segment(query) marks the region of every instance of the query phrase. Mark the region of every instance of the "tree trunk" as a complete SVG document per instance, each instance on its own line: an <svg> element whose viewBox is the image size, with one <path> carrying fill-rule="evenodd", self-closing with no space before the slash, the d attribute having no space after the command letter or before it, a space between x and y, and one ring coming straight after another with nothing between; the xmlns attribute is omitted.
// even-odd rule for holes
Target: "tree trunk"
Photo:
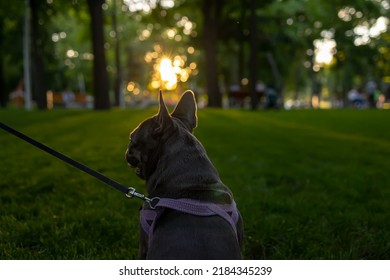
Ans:
<svg viewBox="0 0 390 280"><path fill-rule="evenodd" d="M258 38L257 29L256 4L256 0L251 0L250 3L250 58L249 67L250 71L249 76L249 83L251 94L251 106L252 110L256 110L258 106L259 100L257 93L256 87L258 76L258 67L259 67L257 59Z"/></svg>
<svg viewBox="0 0 390 280"><path fill-rule="evenodd" d="M113 0L113 13L112 17L113 23L113 30L115 33L115 63L116 69L114 85L115 99L115 106L119 106L120 104L121 85L122 81L122 70L120 60L120 44L117 25L117 0Z"/></svg>
<svg viewBox="0 0 390 280"><path fill-rule="evenodd" d="M45 73L43 53L42 54L44 42L41 37L41 32L39 22L39 16L40 0L30 0L31 14L31 23L32 61L33 89L33 95L37 103L38 110L43 110L47 109L46 87L45 84Z"/></svg>
<svg viewBox="0 0 390 280"><path fill-rule="evenodd" d="M275 83L275 89L277 90L278 98L281 106L284 102L284 94L283 96L284 86L283 81L280 72L279 68L271 51L268 51L266 54L267 59L269 64L271 68Z"/></svg>
<svg viewBox="0 0 390 280"><path fill-rule="evenodd" d="M93 79L94 101L94 106L96 110L108 109L110 108L109 95L108 76L106 68L107 65L106 62L104 46L103 21L103 15L102 6L106 0L88 0L88 5L91 17L91 22L92 44L94 57L93 70Z"/></svg>
<svg viewBox="0 0 390 280"><path fill-rule="evenodd" d="M31 6L30 0L25 0L24 22L23 35L23 80L24 100L24 105L26 110L32 110L32 101L31 78L31 22Z"/></svg>
<svg viewBox="0 0 390 280"><path fill-rule="evenodd" d="M4 76L2 56L0 54L0 107L6 108L8 101L8 96L5 85Z"/></svg>
<svg viewBox="0 0 390 280"><path fill-rule="evenodd" d="M222 2L221 0L203 0L203 8L202 6L204 24L203 29L204 39L206 75L206 91L208 95L209 100L208 105L210 107L222 107L222 98L221 93L219 89L218 78L217 49L218 27L218 19Z"/></svg>
<svg viewBox="0 0 390 280"><path fill-rule="evenodd" d="M6 107L8 102L8 95L5 84L5 80L3 68L3 54L4 56L3 48L1 45L1 44L3 41L3 25L4 23L2 18L0 18L0 107Z"/></svg>
<svg viewBox="0 0 390 280"><path fill-rule="evenodd" d="M245 54L244 50L245 46L245 42L246 38L245 39L244 31L246 19L246 11L248 10L247 3L246 1L242 1L241 4L240 20L238 26L239 30L238 31L239 37L239 41L238 62L238 74L237 76L239 80L237 81L239 85L241 85L241 81L245 76Z"/></svg>

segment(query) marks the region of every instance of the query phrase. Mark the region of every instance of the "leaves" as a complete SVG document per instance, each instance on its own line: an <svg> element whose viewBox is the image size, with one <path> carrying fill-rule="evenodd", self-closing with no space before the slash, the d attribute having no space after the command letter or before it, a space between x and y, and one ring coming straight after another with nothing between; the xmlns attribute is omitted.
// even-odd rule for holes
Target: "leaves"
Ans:
<svg viewBox="0 0 390 280"><path fill-rule="evenodd" d="M358 46L356 27L362 25L372 27L380 16L388 17L389 8L385 1L347 0L320 0L316 1L298 0L256 1L258 53L258 73L261 80L268 81L273 79L266 53L271 51L289 90L299 83L295 76L297 72L302 73L303 80L310 81L311 57L305 54L309 50L313 50L313 41L322 38L322 32L331 31L341 55L336 54L333 64L328 67L330 75L337 75L346 64L359 65L359 67L349 67L352 77L362 80L368 78L359 70L369 67L372 74L378 79L390 75L386 58L389 52L388 41L384 34L364 41L360 40L365 45ZM127 2L116 0L117 6L118 36L120 43L121 64L124 68L122 78L125 85L130 82L135 82L142 90L147 89L152 77L153 65L145 63L144 56L158 44L167 54L184 55L188 47L194 47L196 51L192 57L193 61L198 65L199 75L192 76L184 87L188 86L204 88L206 79L209 75L204 59L205 49L203 43L204 36L202 6L200 1L175 1L172 8L165 7L159 0L154 6L143 11L130 11ZM79 76L83 75L88 93L92 93L92 76L91 37L89 28L90 16L87 7L86 1L73 1L58 0L37 2L42 32L40 36L45 60L48 88L57 91L61 90L66 83L77 91L79 87ZM248 76L250 24L249 17L250 12L249 1L217 1L221 7L218 11L220 19L216 24L218 28L218 40L215 44L217 48L218 79L225 81L226 89ZM6 84L7 93L13 89L21 78L22 59L21 50L22 42L24 6L22 1L4 2L0 4L0 17L2 32L0 43L3 68L5 69L3 79ZM103 7L107 69L112 81L115 76L115 63L114 48L116 38L112 32L113 0L107 0ZM188 33L179 22L185 17L192 23L192 30ZM76 51L78 56L67 57L68 50ZM174 30L175 34L172 38L166 35L168 30ZM311 87L309 82L299 91L304 91ZM361 49L368 49L368 54L362 55Z"/></svg>

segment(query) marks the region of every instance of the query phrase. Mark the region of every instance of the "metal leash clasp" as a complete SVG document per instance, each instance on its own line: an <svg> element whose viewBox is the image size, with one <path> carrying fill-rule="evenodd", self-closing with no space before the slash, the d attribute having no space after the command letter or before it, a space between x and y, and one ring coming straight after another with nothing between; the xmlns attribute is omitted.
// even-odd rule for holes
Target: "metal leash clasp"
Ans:
<svg viewBox="0 0 390 280"><path fill-rule="evenodd" d="M160 198L158 197L149 198L142 194L137 192L135 188L129 186L128 191L125 195L126 197L131 199L135 197L140 199L148 203L151 209L155 209L158 202L159 202Z"/></svg>

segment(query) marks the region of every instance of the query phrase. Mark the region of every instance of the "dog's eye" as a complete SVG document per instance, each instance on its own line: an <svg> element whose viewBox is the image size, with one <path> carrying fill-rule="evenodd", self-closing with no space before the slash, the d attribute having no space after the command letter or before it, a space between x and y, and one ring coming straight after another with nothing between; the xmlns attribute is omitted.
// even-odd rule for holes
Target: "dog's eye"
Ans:
<svg viewBox="0 0 390 280"><path fill-rule="evenodd" d="M138 138L135 132L132 132L130 135L129 140L129 144L133 145L131 146L136 146L139 141L137 141L137 137Z"/></svg>
<svg viewBox="0 0 390 280"><path fill-rule="evenodd" d="M136 141L134 141L134 138L130 138L129 141L129 145L133 146L134 147L138 146L137 145Z"/></svg>
<svg viewBox="0 0 390 280"><path fill-rule="evenodd" d="M133 146L135 146L135 142L131 137L129 143L129 144Z"/></svg>

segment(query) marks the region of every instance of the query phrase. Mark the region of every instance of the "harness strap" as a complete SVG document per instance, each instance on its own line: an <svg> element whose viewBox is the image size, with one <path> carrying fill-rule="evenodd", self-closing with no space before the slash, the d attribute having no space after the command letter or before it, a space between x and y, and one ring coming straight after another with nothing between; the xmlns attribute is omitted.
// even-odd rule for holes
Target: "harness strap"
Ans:
<svg viewBox="0 0 390 280"><path fill-rule="evenodd" d="M238 238L236 225L239 219L239 215L234 201L230 204L218 204L205 202L201 202L196 200L190 199L181 199L161 198L156 205L154 210L150 209L141 209L140 214L140 222L143 230L148 236L149 244L152 238L155 224L158 218L162 213L161 209L167 208L179 211L185 213L203 217L216 215L221 217L229 223L236 234L237 239Z"/></svg>

